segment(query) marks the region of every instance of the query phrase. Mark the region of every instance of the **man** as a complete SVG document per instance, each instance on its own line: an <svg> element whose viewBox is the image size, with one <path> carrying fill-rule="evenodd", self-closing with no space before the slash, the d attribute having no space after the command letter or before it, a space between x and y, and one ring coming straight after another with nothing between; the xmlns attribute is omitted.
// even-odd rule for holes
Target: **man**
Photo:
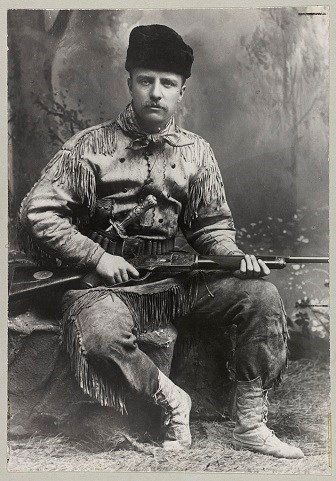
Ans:
<svg viewBox="0 0 336 481"><path fill-rule="evenodd" d="M198 272L177 274L173 277L122 287L117 284L139 277L139 272L124 258L126 252L153 254L172 252L178 227L195 250L204 255L227 255L242 254L235 242L235 231L230 210L226 201L222 179L212 149L204 139L175 125L174 114L186 88L186 80L191 74L193 51L174 30L160 24L135 27L130 35L126 64L129 74L128 85L132 101L114 122L109 121L81 132L68 141L45 168L40 179L23 201L20 216L32 249L44 258L56 259L61 263L95 271L109 285L69 291L64 298L64 339L77 378L84 391L106 405L123 409L123 392L124 388L163 407L165 414L163 426L163 448L173 450L190 447L189 415L191 407L190 397L159 370L147 355L138 348L137 336L146 330L158 328L194 312L202 313L205 322L219 320L226 326L236 326L235 369L235 426L233 437L235 446L279 457L300 458L303 454L301 450L280 441L266 426L267 408L267 390L279 382L286 363L286 319L282 302L275 287L261 278L269 274L269 267L252 255L246 255L239 269L233 276L215 269L206 279ZM149 194L155 197L156 204L131 222L119 240L111 241L106 230L111 222L121 221L136 207L145 201Z"/></svg>

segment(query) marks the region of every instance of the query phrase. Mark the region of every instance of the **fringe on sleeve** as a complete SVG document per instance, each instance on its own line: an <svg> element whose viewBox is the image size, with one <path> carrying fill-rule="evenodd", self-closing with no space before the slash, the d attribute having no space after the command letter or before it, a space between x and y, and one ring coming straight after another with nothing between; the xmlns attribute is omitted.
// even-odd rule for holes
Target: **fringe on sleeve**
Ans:
<svg viewBox="0 0 336 481"><path fill-rule="evenodd" d="M72 224L79 228L87 223L90 217L94 214L96 206L96 182L94 170L85 159L85 153L90 151L96 154L113 155L117 147L116 136L116 132L117 128L115 123L109 123L80 132L73 137L67 142L63 146L54 156L42 171L40 178L25 197L22 202L19 214L20 219L29 207L29 199L40 182L50 171L53 167L57 168L54 177L51 181L59 185L63 185L70 189L79 202L88 209L88 214L83 214L83 218L72 217ZM21 249L28 253L37 262L43 264L56 262L58 266L62 262L50 253L48 253L42 243L31 237L28 231L24 228L19 219L18 228L18 239Z"/></svg>
<svg viewBox="0 0 336 481"><path fill-rule="evenodd" d="M90 214L93 214L95 209L96 197L96 185L95 176L92 168L77 156L77 151L69 152L65 155L61 152L58 168L55 175L54 182L61 184L66 184L73 192L77 194L82 204L88 207Z"/></svg>
<svg viewBox="0 0 336 481"><path fill-rule="evenodd" d="M195 159L199 167L197 175L191 182L189 188L187 205L186 206L184 216L184 221L186 225L190 227L193 219L198 218L198 211L201 205L214 205L221 206L225 201L225 197L224 186L217 162L212 151L211 147L207 144L204 154ZM199 154L199 148L195 150Z"/></svg>
<svg viewBox="0 0 336 481"><path fill-rule="evenodd" d="M81 132L64 144L63 149L58 152L44 169L42 175L48 172L55 163L58 163L58 167L54 181L59 183L68 185L78 196L82 204L87 206L91 215L94 213L96 200L96 186L95 175L92 168L85 160L85 152L93 152L94 154L113 155L117 147L116 136L117 124L108 125L101 125L96 128L90 129L85 133Z"/></svg>

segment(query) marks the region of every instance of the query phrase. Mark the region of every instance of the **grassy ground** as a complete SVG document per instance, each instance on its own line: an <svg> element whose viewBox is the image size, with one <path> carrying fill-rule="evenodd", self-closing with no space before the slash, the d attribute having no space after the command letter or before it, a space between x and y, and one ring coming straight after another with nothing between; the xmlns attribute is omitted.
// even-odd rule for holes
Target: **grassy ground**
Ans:
<svg viewBox="0 0 336 481"><path fill-rule="evenodd" d="M282 460L246 451L235 451L232 447L230 439L233 426L232 422L208 422L196 420L191 423L193 442L191 449L177 454L164 452L160 447L141 443L121 433L117 443L113 439L113 445L106 439L93 439L84 443L59 436L53 437L34 436L28 439L13 439L9 441L9 455L8 470L21 472L66 470L71 471L139 471L143 472L160 471L219 472L285 473L316 474L331 474L328 456L328 415L330 411L329 386L329 367L326 363L302 360L291 362L284 383L274 392L270 393L270 402L269 425L280 438L301 447L306 456L300 460Z"/></svg>

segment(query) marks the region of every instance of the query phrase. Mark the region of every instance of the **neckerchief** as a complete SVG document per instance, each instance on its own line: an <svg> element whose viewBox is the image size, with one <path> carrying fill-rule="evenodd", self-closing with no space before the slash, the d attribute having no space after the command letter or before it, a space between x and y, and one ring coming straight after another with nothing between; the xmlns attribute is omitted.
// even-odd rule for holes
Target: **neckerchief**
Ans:
<svg viewBox="0 0 336 481"><path fill-rule="evenodd" d="M161 144L165 142L175 147L180 147L193 144L193 141L186 136L180 131L177 128L175 124L174 117L172 116L164 128L159 133L149 134L142 130L136 118L132 102L118 115L117 123L125 133L132 138L128 148L135 150L145 148L152 143L157 144Z"/></svg>

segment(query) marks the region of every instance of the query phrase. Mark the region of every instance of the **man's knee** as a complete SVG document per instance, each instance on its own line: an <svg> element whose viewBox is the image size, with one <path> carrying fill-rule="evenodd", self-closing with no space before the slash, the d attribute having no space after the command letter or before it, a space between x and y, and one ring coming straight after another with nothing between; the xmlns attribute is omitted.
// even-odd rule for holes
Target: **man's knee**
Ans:
<svg viewBox="0 0 336 481"><path fill-rule="evenodd" d="M137 339L133 333L125 330L126 331L112 332L107 335L99 333L93 333L85 337L85 349L88 357L96 358L115 359L119 359L137 349Z"/></svg>
<svg viewBox="0 0 336 481"><path fill-rule="evenodd" d="M131 314L127 307L119 298L110 295L99 300L83 309L78 316L77 321L77 325L82 344L88 356L99 357L110 357L119 356L123 349L131 350L137 348L136 338L133 332L134 322Z"/></svg>
<svg viewBox="0 0 336 481"><path fill-rule="evenodd" d="M255 279L251 280L243 280L244 285L243 288L249 299L250 303L259 308L265 308L269 309L273 308L278 309L282 309L282 301L280 295L276 286L270 282L263 279Z"/></svg>

